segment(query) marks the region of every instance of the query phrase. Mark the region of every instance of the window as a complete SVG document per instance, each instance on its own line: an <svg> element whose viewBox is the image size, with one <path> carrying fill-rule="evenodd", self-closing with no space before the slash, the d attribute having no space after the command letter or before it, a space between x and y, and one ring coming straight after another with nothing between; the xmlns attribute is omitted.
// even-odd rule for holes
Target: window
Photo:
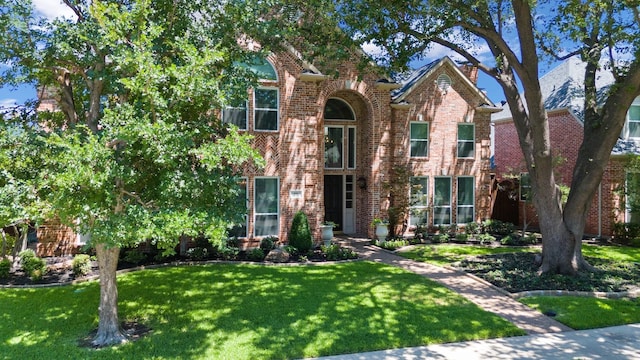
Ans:
<svg viewBox="0 0 640 360"><path fill-rule="evenodd" d="M271 88L256 88L254 91L254 122L255 130L272 131L278 131L278 90Z"/></svg>
<svg viewBox="0 0 640 360"><path fill-rule="evenodd" d="M526 201L530 199L531 199L531 194L532 190L531 186L530 177L529 173L520 173L520 182L519 187L520 187L519 191L520 195L520 201Z"/></svg>
<svg viewBox="0 0 640 360"><path fill-rule="evenodd" d="M474 124L468 124L458 124L457 156L459 158L475 158L475 129Z"/></svg>
<svg viewBox="0 0 640 360"><path fill-rule="evenodd" d="M256 55L251 59L247 62L240 62L236 64L242 67L249 69L258 76L259 80L277 81L277 74L273 66L264 58L260 57Z"/></svg>
<svg viewBox="0 0 640 360"><path fill-rule="evenodd" d="M428 155L429 123L425 122L410 122L410 157L427 157Z"/></svg>
<svg viewBox="0 0 640 360"><path fill-rule="evenodd" d="M329 126L325 126L324 131L325 153L324 151L325 165L326 169L343 169L343 127Z"/></svg>
<svg viewBox="0 0 640 360"><path fill-rule="evenodd" d="M349 104L340 99L332 98L327 101L325 106L324 113L324 120L355 120L355 116L353 111Z"/></svg>
<svg viewBox="0 0 640 360"><path fill-rule="evenodd" d="M409 225L414 226L426 224L428 223L428 177L410 177L410 210Z"/></svg>
<svg viewBox="0 0 640 360"><path fill-rule="evenodd" d="M434 177L434 194L433 199L434 225L447 225L451 224L451 178L447 177Z"/></svg>
<svg viewBox="0 0 640 360"><path fill-rule="evenodd" d="M436 81L438 86L441 90L446 92L449 88L451 84L451 79L448 75L444 74L440 74L442 75L439 75Z"/></svg>
<svg viewBox="0 0 640 360"><path fill-rule="evenodd" d="M244 203L245 205L245 210L244 221L241 223L236 225L229 229L228 234L231 237L243 238L247 237L247 223L248 219L247 215L248 211L248 204L247 179L243 177L238 184L238 193L237 202L241 204Z"/></svg>
<svg viewBox="0 0 640 360"><path fill-rule="evenodd" d="M248 117L247 106L246 100L245 101L235 106L229 106L223 110L223 123L232 124L236 126L241 130L247 130Z"/></svg>
<svg viewBox="0 0 640 360"><path fill-rule="evenodd" d="M261 177L255 179L254 194L254 205L255 209L254 214L254 236L279 236L279 182L278 178L273 178Z"/></svg>
<svg viewBox="0 0 640 360"><path fill-rule="evenodd" d="M347 163L347 169L356 169L356 127L348 127L347 132L347 156L348 154Z"/></svg>
<svg viewBox="0 0 640 360"><path fill-rule="evenodd" d="M474 189L475 191L474 177L466 176L458 177L457 182L457 211L456 222L459 224L463 224L470 223L475 221L475 211L474 207L475 199Z"/></svg>
<svg viewBox="0 0 640 360"><path fill-rule="evenodd" d="M634 100L634 101L627 114L627 124L626 122L627 130L627 138L640 138L640 96Z"/></svg>
<svg viewBox="0 0 640 360"><path fill-rule="evenodd" d="M640 194L640 173L635 173L629 172L626 174L625 189L626 189L625 194L625 223L632 223L636 224L640 223L640 200L638 197Z"/></svg>

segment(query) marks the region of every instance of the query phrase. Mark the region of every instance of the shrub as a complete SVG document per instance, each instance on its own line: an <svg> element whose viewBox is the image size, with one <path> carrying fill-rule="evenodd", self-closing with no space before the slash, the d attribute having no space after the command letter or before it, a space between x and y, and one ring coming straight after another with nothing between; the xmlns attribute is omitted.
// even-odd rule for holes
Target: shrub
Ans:
<svg viewBox="0 0 640 360"><path fill-rule="evenodd" d="M499 235L504 236L509 235L515 231L515 225L511 223L497 220L486 220L483 224L484 231L494 235Z"/></svg>
<svg viewBox="0 0 640 360"><path fill-rule="evenodd" d="M22 268L27 275L33 280L40 280L46 272L47 269L45 260L37 257L35 253L32 249L28 249L23 251L19 254L21 260L21 264Z"/></svg>
<svg viewBox="0 0 640 360"><path fill-rule="evenodd" d="M482 234L478 234L476 237L480 242L481 245L486 245L490 244L495 241L496 241L496 238L493 236L487 233L480 233Z"/></svg>
<svg viewBox="0 0 640 360"><path fill-rule="evenodd" d="M260 248L265 254L274 249L278 240L277 238L272 236L269 236L262 239L261 238L260 244Z"/></svg>
<svg viewBox="0 0 640 360"><path fill-rule="evenodd" d="M501 244L511 246L524 246L534 244L537 242L537 238L535 235L531 234L525 236L521 236L518 234L509 234L501 239Z"/></svg>
<svg viewBox="0 0 640 360"><path fill-rule="evenodd" d="M218 253L221 259L226 260L237 260L239 252L239 248L238 247L228 246L224 246L218 249Z"/></svg>
<svg viewBox="0 0 640 360"><path fill-rule="evenodd" d="M129 263L136 265L141 263L146 260L146 255L142 252L136 249L126 250L123 260Z"/></svg>
<svg viewBox="0 0 640 360"><path fill-rule="evenodd" d="M312 235L310 230L307 216L302 211L298 211L294 216L289 234L289 244L295 247L300 253L305 254L311 249L313 244L312 239Z"/></svg>
<svg viewBox="0 0 640 360"><path fill-rule="evenodd" d="M247 252L247 258L252 261L263 261L265 257L265 252L260 248L255 248Z"/></svg>
<svg viewBox="0 0 640 360"><path fill-rule="evenodd" d="M431 242L434 243L445 243L449 242L450 236L449 234L445 232L446 233L440 233L436 234L431 237Z"/></svg>
<svg viewBox="0 0 640 360"><path fill-rule="evenodd" d="M85 254L78 254L73 258L72 263L72 271L75 277L85 276L90 273L91 269L91 263L89 255Z"/></svg>
<svg viewBox="0 0 640 360"><path fill-rule="evenodd" d="M640 238L640 224L615 222L613 225L612 232L613 237L613 241L619 244L624 245L637 245Z"/></svg>
<svg viewBox="0 0 640 360"><path fill-rule="evenodd" d="M353 251L351 249L343 248L336 244L332 244L327 246L322 245L321 248L322 251L325 255L327 260L332 261L352 259L357 259L357 254Z"/></svg>
<svg viewBox="0 0 640 360"><path fill-rule="evenodd" d="M409 245L409 241L407 240L401 239L397 239L395 240L391 240L383 242L375 241L375 245L388 250L392 250L392 251L405 246Z"/></svg>
<svg viewBox="0 0 640 360"><path fill-rule="evenodd" d="M465 225L464 228L465 233L472 235L478 234L479 233L480 227L478 223L474 222L470 222Z"/></svg>
<svg viewBox="0 0 640 360"><path fill-rule="evenodd" d="M294 256L298 254L298 250L294 247L291 245L285 245L283 248L283 250L290 254L292 256Z"/></svg>
<svg viewBox="0 0 640 360"><path fill-rule="evenodd" d="M204 247L195 247L187 250L186 254L189 259L196 261L201 261L207 258L209 251Z"/></svg>
<svg viewBox="0 0 640 360"><path fill-rule="evenodd" d="M9 277L11 266L11 261L8 259L4 259L0 261L0 278L5 278Z"/></svg>
<svg viewBox="0 0 640 360"><path fill-rule="evenodd" d="M456 243L465 243L468 241L469 237L469 235L465 233L458 233L460 234L456 234L454 238Z"/></svg>

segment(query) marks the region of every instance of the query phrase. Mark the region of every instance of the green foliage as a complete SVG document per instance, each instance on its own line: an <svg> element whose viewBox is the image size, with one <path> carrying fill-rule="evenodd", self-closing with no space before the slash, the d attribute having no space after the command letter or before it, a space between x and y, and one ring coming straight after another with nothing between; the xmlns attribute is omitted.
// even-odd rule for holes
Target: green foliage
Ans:
<svg viewBox="0 0 640 360"><path fill-rule="evenodd" d="M278 241L278 237L269 236L265 237L260 240L260 249L262 249L265 254L274 249Z"/></svg>
<svg viewBox="0 0 640 360"><path fill-rule="evenodd" d="M389 192L389 197L390 205L388 209L389 235L392 239L398 231L398 226L403 225L399 233L401 234L405 232L405 220L409 213L411 203L409 198L407 195L410 191L410 182L411 174L410 169L406 166L396 166L392 167L389 180L383 183L383 188Z"/></svg>
<svg viewBox="0 0 640 360"><path fill-rule="evenodd" d="M490 234L486 233L483 233L476 235L476 239L479 240L481 245L486 245L490 244L495 241L496 241L496 238Z"/></svg>
<svg viewBox="0 0 640 360"><path fill-rule="evenodd" d="M300 253L305 254L312 248L313 244L312 236L309 225L307 216L304 212L298 211L294 216L289 234L288 240L290 245L296 248Z"/></svg>
<svg viewBox="0 0 640 360"><path fill-rule="evenodd" d="M613 238L612 240L618 244L631 246L640 247L640 224L632 223L627 223L617 222L613 224L612 232Z"/></svg>
<svg viewBox="0 0 640 360"><path fill-rule="evenodd" d="M256 248L249 250L247 253L247 258L252 261L263 261L265 257L265 252L260 248Z"/></svg>
<svg viewBox="0 0 640 360"><path fill-rule="evenodd" d="M125 251L123 259L125 261L132 264L137 265L145 261L147 258L146 254L145 254L141 251L137 249L129 249Z"/></svg>
<svg viewBox="0 0 640 360"><path fill-rule="evenodd" d="M449 242L450 238L450 237L449 233L445 232L441 232L443 233L438 233L431 236L431 242L434 243L445 243Z"/></svg>
<svg viewBox="0 0 640 360"><path fill-rule="evenodd" d="M6 278L9 276L11 267L11 261L8 259L4 259L0 260L0 278Z"/></svg>
<svg viewBox="0 0 640 360"><path fill-rule="evenodd" d="M91 263L90 256L86 254L79 254L73 257L72 264L72 269L74 276L78 277L85 276L91 272Z"/></svg>
<svg viewBox="0 0 640 360"><path fill-rule="evenodd" d="M466 243L469 239L469 234L463 233L459 233L454 236L454 241L458 243Z"/></svg>
<svg viewBox="0 0 640 360"><path fill-rule="evenodd" d="M381 242L377 240L375 241L375 245L383 248L388 250L392 250L392 251L405 246L409 245L409 241L404 239L396 239L394 240L390 240L382 242Z"/></svg>
<svg viewBox="0 0 640 360"><path fill-rule="evenodd" d="M222 246L217 249L217 253L219 257L223 260L227 260L228 261L233 260L237 260L240 250L238 247L230 246Z"/></svg>
<svg viewBox="0 0 640 360"><path fill-rule="evenodd" d="M204 260L208 257L209 253L206 247L194 247L187 250L186 255L189 259L196 261L200 261Z"/></svg>
<svg viewBox="0 0 640 360"><path fill-rule="evenodd" d="M480 230L480 226L478 223L474 222L471 222L464 225L464 231L466 234L473 235L479 234Z"/></svg>
<svg viewBox="0 0 640 360"><path fill-rule="evenodd" d="M47 268L45 260L37 257L35 253L32 249L27 249L19 253L20 261L22 268L26 275L35 281L39 280L43 277L47 270Z"/></svg>
<svg viewBox="0 0 640 360"><path fill-rule="evenodd" d="M504 236L500 241L502 245L515 246L524 246L536 244L538 238L534 234L530 234L523 236L515 233L511 233L511 234Z"/></svg>
<svg viewBox="0 0 640 360"><path fill-rule="evenodd" d="M503 236L512 234L516 229L514 224L508 222L504 222L499 220L495 220L489 219L491 220L486 220L482 223L482 227L485 232L495 235Z"/></svg>
<svg viewBox="0 0 640 360"><path fill-rule="evenodd" d="M331 244L327 246L323 245L321 247L322 252L325 254L327 261L335 261L353 259L357 259L358 257L356 253L352 250L347 248L343 248L336 244Z"/></svg>

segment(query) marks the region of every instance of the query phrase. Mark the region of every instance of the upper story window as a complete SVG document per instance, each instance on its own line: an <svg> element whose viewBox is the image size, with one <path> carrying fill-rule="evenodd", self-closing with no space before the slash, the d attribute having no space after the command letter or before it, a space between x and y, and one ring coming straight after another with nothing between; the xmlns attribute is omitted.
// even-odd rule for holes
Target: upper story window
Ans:
<svg viewBox="0 0 640 360"><path fill-rule="evenodd" d="M223 122L235 125L241 130L247 130L248 119L247 102L243 101L235 106L231 106L227 107L223 110Z"/></svg>
<svg viewBox="0 0 640 360"><path fill-rule="evenodd" d="M457 153L458 158L475 158L475 128L474 124L464 123L458 125Z"/></svg>
<svg viewBox="0 0 640 360"><path fill-rule="evenodd" d="M631 138L640 139L640 96L634 100L627 114L626 125L626 138Z"/></svg>
<svg viewBox="0 0 640 360"><path fill-rule="evenodd" d="M260 80L271 81L277 81L277 74L274 67L272 66L270 62L263 58L256 56L247 63L241 63L241 66L244 66L248 68L257 75Z"/></svg>
<svg viewBox="0 0 640 360"><path fill-rule="evenodd" d="M410 157L428 157L429 137L429 122L410 122Z"/></svg>
<svg viewBox="0 0 640 360"><path fill-rule="evenodd" d="M279 93L278 88L272 88L266 87L259 87L253 90L253 106L251 110L248 107L248 102L246 101L226 107L222 112L222 122L227 123L234 124L241 130L248 130L249 119L249 115L253 114L253 130L262 131L277 131L279 128ZM264 58L255 57L247 62L240 63L239 65L248 68L257 75L261 82L272 82L277 81L277 74L274 67Z"/></svg>
<svg viewBox="0 0 640 360"><path fill-rule="evenodd" d="M332 98L327 101L325 106L324 113L324 119L327 120L351 120L351 121L355 120L355 115L350 105L341 99Z"/></svg>
<svg viewBox="0 0 640 360"><path fill-rule="evenodd" d="M254 90L254 129L260 131L274 131L278 130L279 122L279 113L278 88L258 88Z"/></svg>

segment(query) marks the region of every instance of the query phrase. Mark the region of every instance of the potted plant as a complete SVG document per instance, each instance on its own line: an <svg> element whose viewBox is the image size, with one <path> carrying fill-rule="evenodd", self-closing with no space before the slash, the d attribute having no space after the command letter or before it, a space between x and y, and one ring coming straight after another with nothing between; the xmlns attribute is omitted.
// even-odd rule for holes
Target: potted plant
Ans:
<svg viewBox="0 0 640 360"><path fill-rule="evenodd" d="M331 221L326 221L321 224L322 235L321 236L325 246L329 246L330 245L334 235L333 230L337 225L337 224Z"/></svg>
<svg viewBox="0 0 640 360"><path fill-rule="evenodd" d="M375 218L372 222L372 226L376 228L375 233L376 237L380 243L384 243L389 233L389 229L388 228L389 224L388 220L377 218Z"/></svg>

